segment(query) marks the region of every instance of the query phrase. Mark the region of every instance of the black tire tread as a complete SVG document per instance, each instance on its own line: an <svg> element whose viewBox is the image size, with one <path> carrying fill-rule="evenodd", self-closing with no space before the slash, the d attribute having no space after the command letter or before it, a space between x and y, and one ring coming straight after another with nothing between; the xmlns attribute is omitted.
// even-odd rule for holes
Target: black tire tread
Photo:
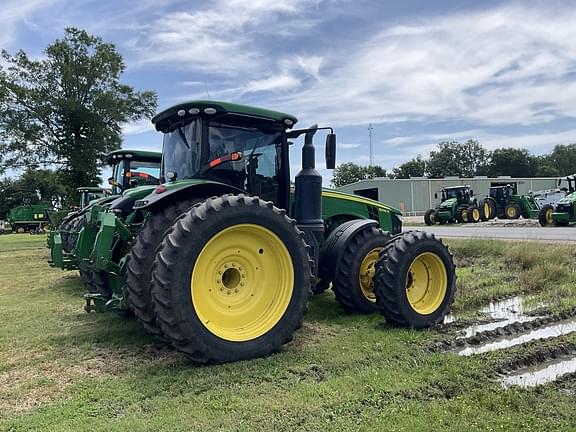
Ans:
<svg viewBox="0 0 576 432"><path fill-rule="evenodd" d="M391 236L378 228L372 226L358 232L348 243L342 257L338 272L332 285L332 289L338 302L347 313L367 314L377 312L379 307L374 303L370 303L365 299L358 282L358 275L356 271L364 258L359 252L362 247L373 238L378 237L382 239L382 247L391 240Z"/></svg>
<svg viewBox="0 0 576 432"><path fill-rule="evenodd" d="M292 340L294 332L302 326L303 316L307 311L311 288L315 281L311 271L313 263L309 256L309 248L304 241L304 233L297 228L296 221L287 216L285 210L274 207L273 203L264 201L256 197L250 197L243 194L237 195L226 195L210 198L188 210L186 214L170 227L163 240L156 254L153 271L152 295L157 322L165 335L175 347L196 362L206 364L214 364L254 357L252 353L244 353L242 358L223 358L200 338L188 335L183 331L182 324L175 312L175 305L171 295L168 279L175 263L181 260L178 244L181 239L191 233L196 221L204 221L219 212L225 207L242 207L261 208L266 207L272 210L279 223L287 223L292 226L301 246L301 253L305 253L309 274L309 278L304 278L307 282L307 294L303 312L292 325L279 334L275 340L270 342L262 348L264 355L279 351L282 345Z"/></svg>
<svg viewBox="0 0 576 432"><path fill-rule="evenodd" d="M381 253L377 264L374 282L378 307L388 323L401 327L414 328L422 328L434 326L439 323L450 310L454 300L456 279L455 268L452 255L447 247L431 233L420 231L408 231L393 238ZM399 286L397 282L403 278L398 272L398 267L405 261L407 252L419 242L430 241L435 242L437 247L446 254L449 262L448 275L450 281L444 302L434 314L424 322L416 323L406 314L402 312L403 300L400 296L405 296L405 287Z"/></svg>

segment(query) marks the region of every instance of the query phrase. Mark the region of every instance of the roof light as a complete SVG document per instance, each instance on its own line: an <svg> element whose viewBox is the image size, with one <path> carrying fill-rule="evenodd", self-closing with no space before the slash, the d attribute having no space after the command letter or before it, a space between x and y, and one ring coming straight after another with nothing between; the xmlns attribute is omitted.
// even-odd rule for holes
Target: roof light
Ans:
<svg viewBox="0 0 576 432"><path fill-rule="evenodd" d="M209 107L204 109L204 113L207 114L211 115L216 113L218 111L214 108Z"/></svg>
<svg viewBox="0 0 576 432"><path fill-rule="evenodd" d="M287 118L285 119L284 120L285 125L290 126L292 126L294 124L292 120Z"/></svg>
<svg viewBox="0 0 576 432"><path fill-rule="evenodd" d="M166 186L162 185L161 185L157 187L154 192L157 194L159 194L163 193L167 190Z"/></svg>
<svg viewBox="0 0 576 432"><path fill-rule="evenodd" d="M134 156L131 154L126 154L125 157L127 158L131 158Z"/></svg>
<svg viewBox="0 0 576 432"><path fill-rule="evenodd" d="M186 113L186 111L182 109L177 111L177 115L181 117L185 115Z"/></svg>
<svg viewBox="0 0 576 432"><path fill-rule="evenodd" d="M196 115L200 113L200 109L198 108L191 108L188 110L189 114Z"/></svg>

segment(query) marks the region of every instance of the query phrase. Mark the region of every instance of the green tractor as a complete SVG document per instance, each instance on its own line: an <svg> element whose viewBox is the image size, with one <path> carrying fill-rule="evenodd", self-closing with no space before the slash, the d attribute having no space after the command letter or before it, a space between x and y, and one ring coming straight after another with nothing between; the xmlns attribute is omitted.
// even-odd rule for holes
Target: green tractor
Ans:
<svg viewBox="0 0 576 432"><path fill-rule="evenodd" d="M80 197L79 209L83 209L87 207L92 203L111 194L111 190L100 187L81 187L76 189Z"/></svg>
<svg viewBox="0 0 576 432"><path fill-rule="evenodd" d="M576 221L575 202L576 204L576 175L572 175L564 178L559 181L559 187L564 179L567 183L567 186L560 189L566 193L566 196L559 200L555 205L549 204L543 205L538 216L540 225L545 226L551 225L558 226L567 226L571 223Z"/></svg>
<svg viewBox="0 0 576 432"><path fill-rule="evenodd" d="M48 246L51 250L51 256L50 265L64 269L77 269L81 261L75 252L78 238L82 236L82 229L87 220L92 220L88 216L93 215L92 208L97 206L97 209L106 208L112 202L124 193L131 190L144 187L146 191L153 189L159 182L159 177L161 153L138 150L119 150L109 153L106 158L108 165L112 167L112 175L108 180L112 187L111 192L95 199L93 194L103 189L86 187L78 188L82 204L79 210L69 213L61 222L57 230L50 232L48 239ZM84 255L91 253L91 247L86 244L90 241L85 237L81 243ZM85 283L90 280L86 272L81 270L81 274Z"/></svg>
<svg viewBox="0 0 576 432"><path fill-rule="evenodd" d="M441 202L436 208L427 210L424 216L424 222L428 225L451 223L462 223L471 222L475 223L480 221L482 216L481 212L470 185L455 186L442 188L441 193ZM438 194L435 192L435 198L438 199Z"/></svg>
<svg viewBox="0 0 576 432"><path fill-rule="evenodd" d="M11 209L7 217L7 221L10 225L13 232L20 233L28 232L32 234L43 232L48 229L50 221L48 213L49 205L44 203L37 204L23 204Z"/></svg>
<svg viewBox="0 0 576 432"><path fill-rule="evenodd" d="M319 281L332 284L336 296L349 311L369 312L362 307L380 310L388 322L405 327L419 328L430 327L441 321L452 305L455 288L455 269L449 249L431 234L416 231L400 233L401 223L397 212L374 201L322 189L322 178L315 169L314 134L321 129L330 129L326 142L326 166L334 169L336 141L331 128L291 129L298 119L288 114L247 106L215 101L192 101L174 106L156 115L152 120L157 130L163 133L162 184L140 200L124 195L94 217L98 220L90 263L98 276L108 277L106 289L111 303L116 292L148 330L163 337L195 361L202 363L221 363L263 356L279 350L301 325L310 295ZM295 176L295 188L291 189L289 143L303 135L305 139L302 151L302 170Z"/></svg>
<svg viewBox="0 0 576 432"><path fill-rule="evenodd" d="M521 216L526 219L533 219L538 218L540 211L540 206L532 196L528 195L518 195L510 184L503 186L498 186L490 187L489 192L489 196L483 200L490 208L490 219L495 216L501 219L517 219Z"/></svg>

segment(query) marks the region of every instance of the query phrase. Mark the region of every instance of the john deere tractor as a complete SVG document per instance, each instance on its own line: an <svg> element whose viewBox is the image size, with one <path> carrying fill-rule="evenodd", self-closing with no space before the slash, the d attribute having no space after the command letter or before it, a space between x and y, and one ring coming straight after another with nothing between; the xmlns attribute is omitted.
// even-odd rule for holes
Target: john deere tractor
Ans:
<svg viewBox="0 0 576 432"><path fill-rule="evenodd" d="M462 223L471 222L475 223L480 221L481 215L477 202L469 185L455 186L442 188L441 193L441 202L436 208L427 210L424 216L425 223L428 225L451 223ZM438 194L436 193L434 198L438 199Z"/></svg>
<svg viewBox="0 0 576 432"><path fill-rule="evenodd" d="M400 221L395 212L372 201L322 191L322 178L315 169L315 150L312 139L318 130L330 130L326 140L326 167L334 169L336 138L330 128L291 129L298 119L289 114L230 103L200 100L179 104L159 113L152 120L157 130L163 133L162 184L147 196L133 203L123 197L99 215L100 225L90 262L94 265L120 277L125 269L129 306L140 321L151 331L162 336L195 361L203 363L220 363L262 356L279 350L300 326L311 293L319 280L331 282L337 297L353 311L364 312L360 305L379 309L389 323L412 328L430 327L441 321L452 304L455 288L455 269L449 249L430 234L419 232L399 233ZM295 140L304 135L301 171L296 175L293 193L290 182L289 140ZM338 199L338 206L356 206L369 214L355 215L351 209L327 218L322 206L331 198ZM140 212L141 222L128 222L128 216Z"/></svg>
<svg viewBox="0 0 576 432"><path fill-rule="evenodd" d="M559 200L555 205L547 204L542 207L539 214L539 222L541 226L553 225L558 226L566 226L576 221L575 202L576 204L576 175L572 175L564 178L559 181L559 187L563 181L566 181L567 186L560 189L565 192L566 196Z"/></svg>
<svg viewBox="0 0 576 432"><path fill-rule="evenodd" d="M80 196L79 210L85 208L89 206L91 202L105 197L111 193L110 189L105 189L101 187L81 187L76 189Z"/></svg>
<svg viewBox="0 0 576 432"><path fill-rule="evenodd" d="M146 193L159 183L159 177L161 153L137 150L118 150L107 154L107 164L112 167L112 177L108 178L112 188L111 193L96 199L88 200L95 191L102 189L85 187L77 189L81 196L81 202L85 204L79 210L69 213L61 222L57 230L50 232L48 240L48 246L51 250L51 265L65 269L76 269L83 260L78 258L76 248L79 238L83 237L79 254L90 255L94 239L83 236L82 229L86 221L95 219L87 217L93 214L92 207L105 208L117 198L127 191L140 187L147 187ZM86 284L91 280L89 272L80 265L81 276Z"/></svg>
<svg viewBox="0 0 576 432"><path fill-rule="evenodd" d="M490 216L494 215L501 219L517 219L521 216L526 219L531 219L538 218L540 210L539 204L535 201L533 197L529 195L520 195L516 194L514 188L510 185L500 186L490 187L489 194L484 200L490 207L491 212Z"/></svg>

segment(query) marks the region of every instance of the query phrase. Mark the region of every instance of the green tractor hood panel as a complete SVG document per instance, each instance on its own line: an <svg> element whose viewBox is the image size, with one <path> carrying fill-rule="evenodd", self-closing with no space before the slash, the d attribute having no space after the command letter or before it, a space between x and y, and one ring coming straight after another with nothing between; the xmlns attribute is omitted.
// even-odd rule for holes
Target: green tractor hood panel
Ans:
<svg viewBox="0 0 576 432"><path fill-rule="evenodd" d="M453 206L457 204L457 198L451 198L444 201L440 204L439 208L444 209L449 209L453 207Z"/></svg>
<svg viewBox="0 0 576 432"><path fill-rule="evenodd" d="M395 208L378 201L377 201L354 194L350 194L326 188L324 188L322 192L323 198L330 198L330 197L341 200L346 200L360 203L377 208L380 211L401 215L401 211Z"/></svg>
<svg viewBox="0 0 576 432"><path fill-rule="evenodd" d="M139 209L153 211L159 203L170 197L174 197L191 189L195 190L195 195L200 196L205 196L218 195L228 193L245 193L245 191L226 184L214 181L198 179L184 179L154 187L150 194L135 202L134 209Z"/></svg>

